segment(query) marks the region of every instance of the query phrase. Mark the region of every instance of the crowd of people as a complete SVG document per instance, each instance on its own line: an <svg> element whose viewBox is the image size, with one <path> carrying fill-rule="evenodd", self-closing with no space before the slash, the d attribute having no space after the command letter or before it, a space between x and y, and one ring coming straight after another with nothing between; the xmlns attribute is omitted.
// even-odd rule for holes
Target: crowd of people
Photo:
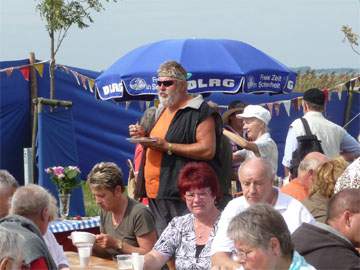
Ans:
<svg viewBox="0 0 360 270"><path fill-rule="evenodd" d="M306 119L312 133L321 143L321 152L308 152L295 167L292 156L299 144L297 138L306 134L299 118L290 125L286 140L285 153L282 159L288 182L280 188L275 185L279 157L277 147L268 130L271 114L267 109L259 105L247 105L239 101L233 102L222 116L199 95L190 95L187 91L187 73L181 65L173 60L159 66L157 82L159 106L146 111L141 122L129 126L130 137L138 138L135 159L136 188L133 198L128 196L121 169L114 162L101 162L93 166L86 179L96 203L100 208L100 234L96 235L93 255L110 259L119 254L137 253L145 255L144 269L243 269L247 270L268 269L310 270L317 269L360 269L360 143L341 127L327 120L322 114L326 102L324 93L319 89L310 89L304 93L303 104ZM19 187L15 179L5 171L0 171L0 270L17 269L70 269L61 247L48 229L48 223L56 217L56 201L48 191L34 184ZM144 198L148 199L147 207L140 201Z"/></svg>

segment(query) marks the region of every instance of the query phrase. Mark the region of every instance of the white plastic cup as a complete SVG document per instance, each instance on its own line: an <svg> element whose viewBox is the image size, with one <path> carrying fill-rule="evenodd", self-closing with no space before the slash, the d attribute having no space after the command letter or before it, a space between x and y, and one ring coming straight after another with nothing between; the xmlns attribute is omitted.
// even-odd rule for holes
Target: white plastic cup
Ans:
<svg viewBox="0 0 360 270"><path fill-rule="evenodd" d="M132 259L132 255L117 255L116 258L117 258L118 268L120 270L132 270L133 268Z"/></svg>
<svg viewBox="0 0 360 270"><path fill-rule="evenodd" d="M79 257L80 267L87 267L89 264L91 255L92 245L87 245L89 246L78 246L78 251Z"/></svg>
<svg viewBox="0 0 360 270"><path fill-rule="evenodd" d="M132 258L133 270L143 270L144 264L144 255L139 255L139 253L132 253Z"/></svg>

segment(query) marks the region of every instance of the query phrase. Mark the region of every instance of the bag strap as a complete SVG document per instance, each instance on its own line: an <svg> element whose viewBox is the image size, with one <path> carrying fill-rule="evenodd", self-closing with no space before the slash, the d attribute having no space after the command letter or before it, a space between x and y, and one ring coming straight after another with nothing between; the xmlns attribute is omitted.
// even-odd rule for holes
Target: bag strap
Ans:
<svg viewBox="0 0 360 270"><path fill-rule="evenodd" d="M306 135L311 136L309 135L313 135L311 131L308 123L306 119L302 117L300 118L303 124L305 131Z"/></svg>

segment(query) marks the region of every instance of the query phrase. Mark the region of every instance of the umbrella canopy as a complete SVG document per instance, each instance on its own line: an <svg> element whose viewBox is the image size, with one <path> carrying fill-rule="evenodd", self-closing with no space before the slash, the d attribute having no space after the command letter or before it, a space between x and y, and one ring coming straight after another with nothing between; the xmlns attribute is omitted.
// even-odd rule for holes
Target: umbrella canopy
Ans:
<svg viewBox="0 0 360 270"><path fill-rule="evenodd" d="M135 49L119 59L96 79L96 85L101 99L119 98L123 100L142 99L156 94L156 72L160 64L168 60L174 60L180 63L188 72L188 88L190 93L207 93L211 92L232 93L247 93L258 92L287 93L291 92L295 84L296 74L280 62L248 44L239 41L222 39L175 39L173 40L165 40L145 45Z"/></svg>

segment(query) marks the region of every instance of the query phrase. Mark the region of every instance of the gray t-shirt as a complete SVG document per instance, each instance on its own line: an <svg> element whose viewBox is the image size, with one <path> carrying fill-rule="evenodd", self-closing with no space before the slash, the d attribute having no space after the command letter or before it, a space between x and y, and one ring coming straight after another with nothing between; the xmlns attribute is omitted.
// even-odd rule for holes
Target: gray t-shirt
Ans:
<svg viewBox="0 0 360 270"><path fill-rule="evenodd" d="M153 216L151 212L147 207L140 203L128 197L128 205L124 215L123 220L118 226L113 225L112 218L112 213L107 211L101 210L100 217L100 229L101 233L108 234L118 239L121 239L130 245L138 247L139 246L136 237L142 236L155 230L155 221ZM107 252L112 255L119 253L112 249L108 249Z"/></svg>

